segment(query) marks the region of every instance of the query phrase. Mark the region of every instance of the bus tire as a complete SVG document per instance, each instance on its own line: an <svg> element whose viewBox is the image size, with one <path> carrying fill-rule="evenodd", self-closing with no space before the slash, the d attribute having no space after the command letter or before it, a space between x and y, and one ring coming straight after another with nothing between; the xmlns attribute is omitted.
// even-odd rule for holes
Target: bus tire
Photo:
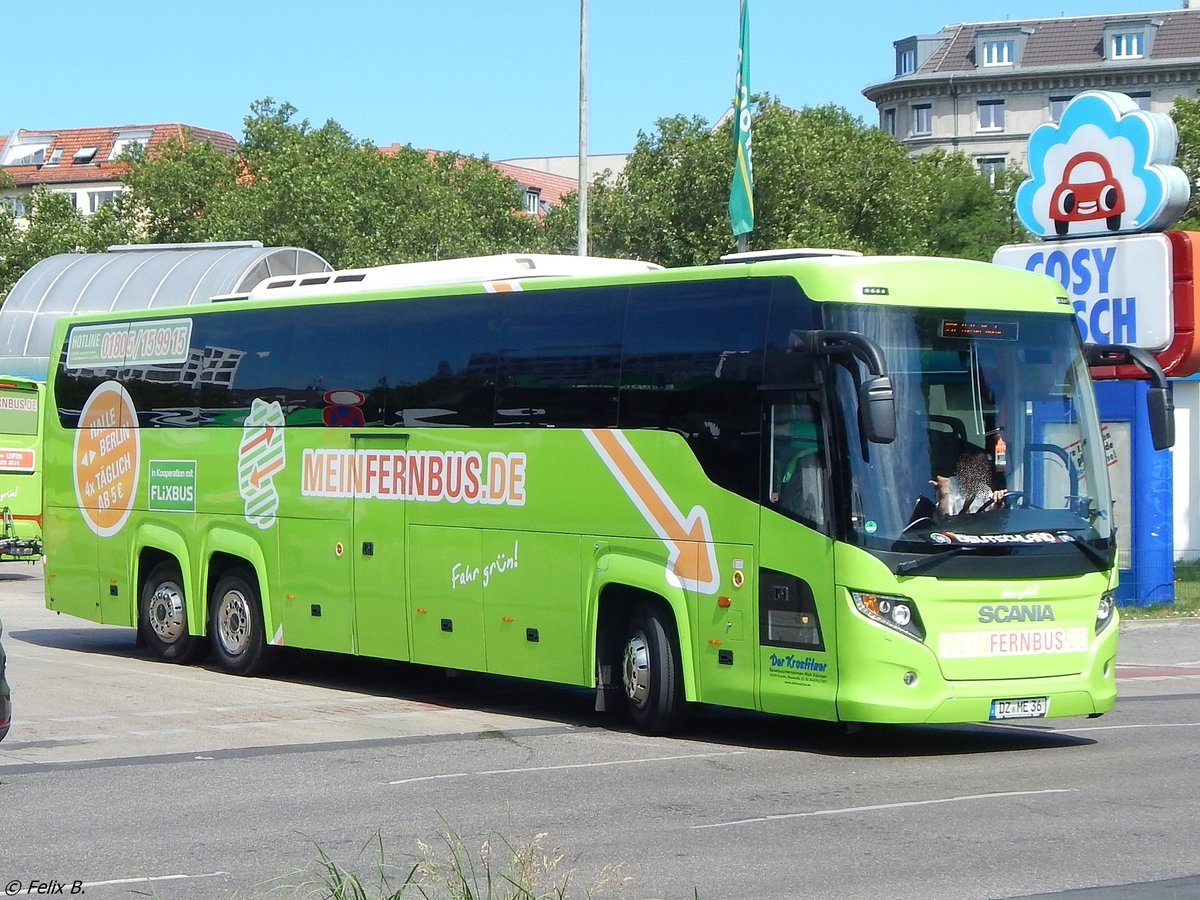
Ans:
<svg viewBox="0 0 1200 900"><path fill-rule="evenodd" d="M266 644L261 599L255 578L244 569L235 569L222 574L211 595L209 628L214 654L222 667L235 674L253 676L266 674L276 663L278 647Z"/></svg>
<svg viewBox="0 0 1200 900"><path fill-rule="evenodd" d="M154 566L144 582L138 602L138 629L145 645L155 658L182 664L198 662L208 649L207 637L192 634L188 623L185 596L178 564L173 561L163 561Z"/></svg>
<svg viewBox="0 0 1200 900"><path fill-rule="evenodd" d="M644 734L659 735L672 733L681 725L684 714L683 684L674 623L654 606L642 603L635 607L629 620L621 659L622 684L630 717L635 727Z"/></svg>

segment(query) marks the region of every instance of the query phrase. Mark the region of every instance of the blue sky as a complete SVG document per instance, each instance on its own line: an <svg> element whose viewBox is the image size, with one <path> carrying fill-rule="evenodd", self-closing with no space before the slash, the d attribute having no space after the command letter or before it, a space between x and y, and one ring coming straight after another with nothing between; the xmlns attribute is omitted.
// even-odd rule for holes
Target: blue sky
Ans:
<svg viewBox="0 0 1200 900"><path fill-rule="evenodd" d="M201 3L128 0L100 3L66 0L55 19L73 26L51 40L26 33L26 82L9 81L0 97L0 134L19 128L43 129L176 122L225 130L240 138L251 101L265 97L288 102L315 125L333 118L359 139L507 158L577 153L579 0L205 0ZM1183 0L858 0L751 0L751 90L773 94L790 107L837 103L874 125L875 110L861 95L862 88L892 76L894 40L954 22L1175 9ZM588 143L591 153L623 153L660 118L680 113L716 120L732 97L737 54L737 0L588 0L589 59Z"/></svg>

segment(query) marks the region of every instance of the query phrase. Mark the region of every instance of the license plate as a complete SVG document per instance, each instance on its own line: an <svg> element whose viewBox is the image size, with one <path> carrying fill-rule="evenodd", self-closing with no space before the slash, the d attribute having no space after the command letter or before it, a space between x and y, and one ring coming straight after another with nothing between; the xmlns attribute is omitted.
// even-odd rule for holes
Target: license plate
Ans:
<svg viewBox="0 0 1200 900"><path fill-rule="evenodd" d="M988 719L995 720L1021 718L1029 718L1046 717L1048 710L1048 697L1040 697L1036 698L1006 699L992 700Z"/></svg>

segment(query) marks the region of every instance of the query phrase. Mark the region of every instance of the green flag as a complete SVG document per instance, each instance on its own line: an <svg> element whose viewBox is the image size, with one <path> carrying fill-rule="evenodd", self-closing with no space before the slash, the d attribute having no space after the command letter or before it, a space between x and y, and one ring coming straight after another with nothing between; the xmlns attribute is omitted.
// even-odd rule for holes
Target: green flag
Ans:
<svg viewBox="0 0 1200 900"><path fill-rule="evenodd" d="M733 108L733 135L735 151L735 161L729 199L729 211L733 235L740 236L752 231L754 224L752 156L751 151L751 123L749 81L750 66L749 49L749 27L748 0L740 0L740 26L739 59Z"/></svg>

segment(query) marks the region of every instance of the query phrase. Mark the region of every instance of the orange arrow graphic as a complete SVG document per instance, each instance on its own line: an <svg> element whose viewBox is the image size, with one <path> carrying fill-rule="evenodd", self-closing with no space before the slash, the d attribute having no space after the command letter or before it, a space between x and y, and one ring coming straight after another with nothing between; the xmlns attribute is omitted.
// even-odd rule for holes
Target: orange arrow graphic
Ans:
<svg viewBox="0 0 1200 900"><path fill-rule="evenodd" d="M269 443L274 434L275 430L275 426L265 425L257 435L242 445L240 449L240 454L244 455L260 443Z"/></svg>
<svg viewBox="0 0 1200 900"><path fill-rule="evenodd" d="M621 432L612 430L585 430L585 435L638 509L668 550L668 569L683 586L705 593L713 593L719 584L714 548L706 511L700 506L694 506L688 516L684 516Z"/></svg>
<svg viewBox="0 0 1200 900"><path fill-rule="evenodd" d="M284 463L284 458L276 458L260 468L256 466L249 476L249 480L252 486L257 488L262 480L268 477L283 467Z"/></svg>

